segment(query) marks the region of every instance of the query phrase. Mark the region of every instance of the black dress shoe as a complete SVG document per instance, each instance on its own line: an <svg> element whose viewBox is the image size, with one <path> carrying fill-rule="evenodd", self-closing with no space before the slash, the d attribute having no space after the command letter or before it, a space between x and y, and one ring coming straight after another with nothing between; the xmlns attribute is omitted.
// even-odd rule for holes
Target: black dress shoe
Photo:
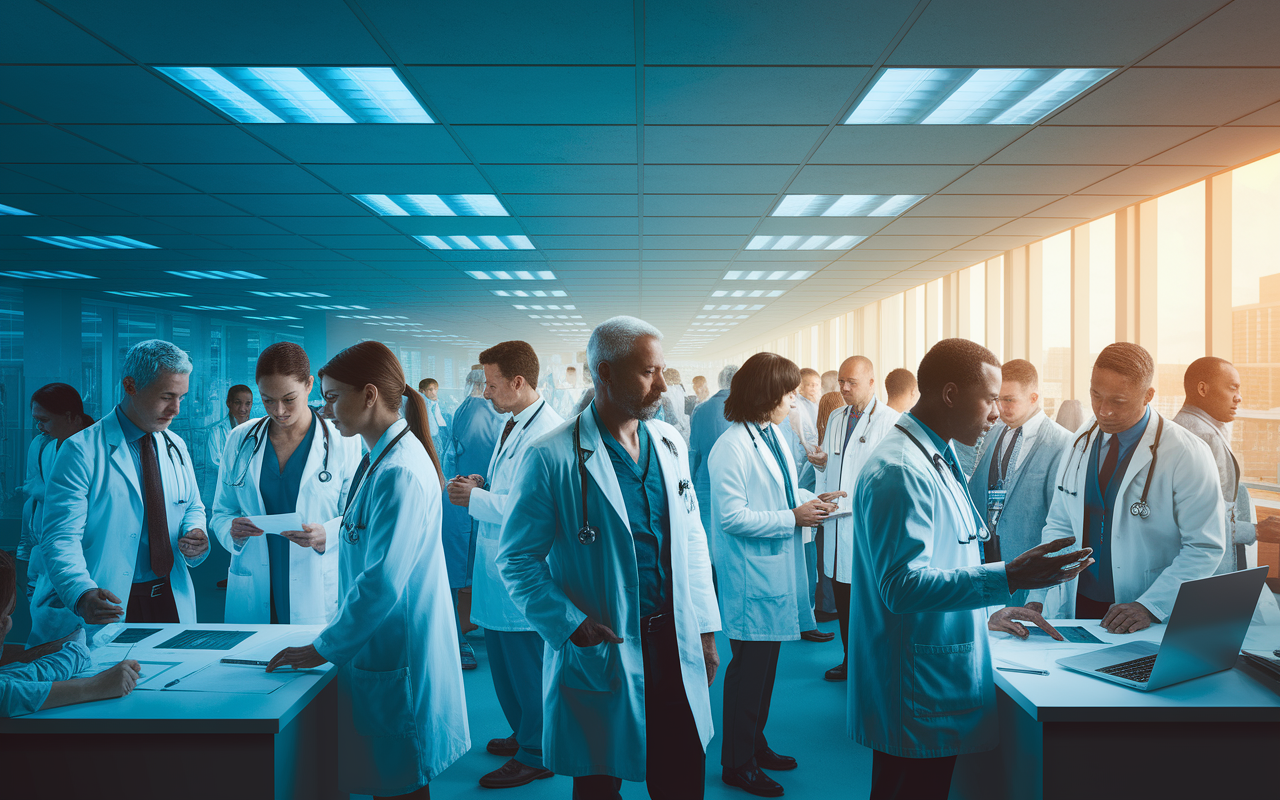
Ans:
<svg viewBox="0 0 1280 800"><path fill-rule="evenodd" d="M847 664L841 664L826 671L824 675L825 680L835 682L847 681Z"/></svg>
<svg viewBox="0 0 1280 800"><path fill-rule="evenodd" d="M512 758L501 767L481 777L478 783L484 788L509 788L521 786L530 783L535 780L549 778L554 775L550 770L528 766Z"/></svg>
<svg viewBox="0 0 1280 800"><path fill-rule="evenodd" d="M763 769L778 771L791 770L797 768L798 764L794 757L778 754L767 747L756 752L755 757L756 764Z"/></svg>
<svg viewBox="0 0 1280 800"><path fill-rule="evenodd" d="M815 610L815 617L818 622L826 622L838 620L839 616L837 612L827 612L820 610Z"/></svg>
<svg viewBox="0 0 1280 800"><path fill-rule="evenodd" d="M784 793L783 787L760 770L757 766L749 764L738 769L724 768L722 774L722 780L725 784L743 789L750 794L763 797L781 797Z"/></svg>
<svg viewBox="0 0 1280 800"><path fill-rule="evenodd" d="M831 641L835 638L835 632L825 632L817 629L809 631L805 631L801 633L801 639L808 641L823 643Z"/></svg>
<svg viewBox="0 0 1280 800"><path fill-rule="evenodd" d="M519 752L519 746L516 738L513 732L512 736L505 738L495 738L490 740L485 749L490 753L498 756L513 757Z"/></svg>

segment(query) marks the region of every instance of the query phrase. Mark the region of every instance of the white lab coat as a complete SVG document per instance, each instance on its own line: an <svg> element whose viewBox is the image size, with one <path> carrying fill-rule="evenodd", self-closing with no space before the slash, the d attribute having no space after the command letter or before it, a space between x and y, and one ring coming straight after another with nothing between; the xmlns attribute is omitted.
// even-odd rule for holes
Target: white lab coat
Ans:
<svg viewBox="0 0 1280 800"><path fill-rule="evenodd" d="M58 447L57 440L42 434L34 437L28 448L26 474L23 489L26 498L23 505L17 559L28 561L26 594L29 604L34 594L34 587L43 568L43 556L40 543L47 479L52 472L52 466ZM33 613L37 610L31 607Z"/></svg>
<svg viewBox="0 0 1280 800"><path fill-rule="evenodd" d="M510 503L511 493L523 469L525 456L530 445L563 423L563 417L544 399L540 399L527 409L529 416L517 424L502 447L495 447L487 473L489 477L487 489L472 490L468 508L478 527L472 587L471 621L485 630L503 631L533 631L532 627L514 603L498 572L497 559L499 538L506 516L513 509Z"/></svg>
<svg viewBox="0 0 1280 800"><path fill-rule="evenodd" d="M850 630L857 632L850 643L848 667L848 716L850 736L862 745L899 757L932 758L989 750L995 746L997 733L995 693L988 643L986 606L1004 604L1010 596L1003 562L981 566L979 542L959 544L959 531L976 534L980 523L965 486L950 475L940 475L931 459L938 451L923 425L905 413L898 422L926 448L927 456L903 433L893 429L871 455L856 486L853 509L859 534L853 541Z"/></svg>
<svg viewBox="0 0 1280 800"><path fill-rule="evenodd" d="M1182 582L1212 576L1225 555L1227 535L1218 473L1208 444L1177 424L1166 418L1148 498L1150 516L1146 520L1131 514L1129 508L1140 500L1152 461L1151 449L1161 417L1153 407L1146 428L1123 475L1112 512L1112 572L1116 603L1141 602L1159 621L1167 620ZM1072 535L1078 539L1072 549L1079 549L1084 528L1085 486L1093 443L1102 433L1095 428L1078 446L1075 441L1095 424L1091 417L1072 439L1057 471L1054 496L1042 537L1042 543ZM1043 602L1047 618L1073 618L1075 613L1076 580L1055 587L1030 591L1027 602Z"/></svg>
<svg viewBox="0 0 1280 800"><path fill-rule="evenodd" d="M499 542L498 569L516 604L547 643L543 672L544 711L543 750L545 766L557 774L572 776L605 774L636 782L645 778L646 752L643 662L634 542L616 474L592 412L579 414L581 448L588 452L588 515L599 531L597 541L584 545L576 537L582 522L582 496L572 420L531 446L510 503L520 512L508 515ZM713 735L713 724L700 635L721 628L705 537L691 485L685 442L673 425L655 420L645 422L658 454L669 502L671 573L674 621L686 694L704 748ZM568 639L587 616L612 628L624 642L579 648Z"/></svg>
<svg viewBox="0 0 1280 800"><path fill-rule="evenodd" d="M358 440L341 436L331 424L319 418L301 480L296 508L304 523L320 523L326 527L326 552L289 544L289 624L322 625L332 620L337 611L338 597L339 524L347 493L362 456ZM266 535L247 539L241 549L236 547L230 531L233 518L263 515L265 511L260 489L260 477L266 448L271 446L266 425L257 430L261 445L254 453L250 434L261 421L259 417L236 427L228 438L222 456L214 502L210 517L211 532L231 555L228 579L224 621L228 623L265 624L271 621L270 561ZM325 437L320 425L328 429L328 470L333 478L323 483L318 478L325 460ZM244 466L248 464L240 486L232 486Z"/></svg>
<svg viewBox="0 0 1280 800"><path fill-rule="evenodd" d="M873 399L857 423L849 439L847 451L844 446L849 410L849 406L841 406L830 414L826 425L823 449L828 455L827 467L817 471L816 494L843 491L849 496L838 501L841 509L853 509L852 501L856 484L864 466L875 448L899 421L900 413L877 399ZM824 524L824 551L823 555L824 575L845 585L852 581L851 562L854 536L858 515L855 510L854 515L839 517Z"/></svg>
<svg viewBox="0 0 1280 800"><path fill-rule="evenodd" d="M228 414L222 417L209 431L206 444L208 463L216 470L220 467L224 450L231 433L236 426L232 417Z"/></svg>
<svg viewBox="0 0 1280 800"><path fill-rule="evenodd" d="M339 704L339 784L347 792L385 796L405 794L427 784L469 749L470 741L455 622L441 542L441 492L435 470L422 443L408 432L364 480L343 518L340 543L340 605L338 615L313 642L319 654L340 667L337 680ZM370 453L372 464L408 424L400 419L388 428Z"/></svg>
<svg viewBox="0 0 1280 800"><path fill-rule="evenodd" d="M55 640L85 624L73 611L84 592L104 587L120 599L126 613L141 533L144 510L141 482L114 408L101 420L66 440L59 449L47 485L42 538L45 571L35 589L32 633L28 641L32 645ZM198 566L208 556L208 548L198 558L186 559L177 547L177 540L190 529L205 529L205 513L187 445L175 432L152 433L166 502L166 515L174 561L169 577L180 622L197 622L195 595L188 568ZM102 626L85 626L90 637Z"/></svg>
<svg viewBox="0 0 1280 800"><path fill-rule="evenodd" d="M719 437L709 456L713 508L711 540L723 629L728 638L740 641L773 641L798 640L801 632L817 628L810 599L804 543L787 498L784 481L791 483L797 507L814 498L813 492L798 487L796 467L779 427L770 423L786 464L785 475L756 425L735 424Z"/></svg>

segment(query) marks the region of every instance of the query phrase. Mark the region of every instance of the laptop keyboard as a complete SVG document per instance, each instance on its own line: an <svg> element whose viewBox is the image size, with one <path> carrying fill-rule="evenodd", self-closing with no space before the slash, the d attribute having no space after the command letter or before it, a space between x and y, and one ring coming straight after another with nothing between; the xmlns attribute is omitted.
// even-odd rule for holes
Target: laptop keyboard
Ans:
<svg viewBox="0 0 1280 800"><path fill-rule="evenodd" d="M1096 671L1124 679L1140 683L1148 682L1157 657L1156 655L1150 655L1104 668L1097 669Z"/></svg>

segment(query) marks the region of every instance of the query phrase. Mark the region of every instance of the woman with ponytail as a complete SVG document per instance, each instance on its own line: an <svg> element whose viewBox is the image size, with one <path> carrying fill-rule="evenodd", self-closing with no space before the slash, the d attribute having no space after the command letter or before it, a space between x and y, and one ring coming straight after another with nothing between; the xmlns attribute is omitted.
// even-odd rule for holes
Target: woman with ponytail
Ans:
<svg viewBox="0 0 1280 800"><path fill-rule="evenodd" d="M336 617L309 646L284 649L271 660L266 671L287 667L308 668L331 662L339 666L339 777L342 790L376 797L429 797L428 783L469 749L470 743L453 612L441 541L441 490L443 475L431 443L424 400L405 383L403 371L394 354L380 342L366 341L343 350L319 371L327 415L344 437L360 436L368 449L348 494L339 533L339 609Z"/></svg>

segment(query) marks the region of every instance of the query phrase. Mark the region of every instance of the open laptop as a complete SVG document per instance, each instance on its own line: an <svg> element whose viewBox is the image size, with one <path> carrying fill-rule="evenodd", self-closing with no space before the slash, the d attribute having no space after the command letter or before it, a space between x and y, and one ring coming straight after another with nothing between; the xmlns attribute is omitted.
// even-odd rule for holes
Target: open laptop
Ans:
<svg viewBox="0 0 1280 800"><path fill-rule="evenodd" d="M1139 641L1058 659L1057 665L1143 691L1149 691L1231 668L1235 664L1260 596L1268 568L1264 566L1185 582L1181 586L1162 642Z"/></svg>

